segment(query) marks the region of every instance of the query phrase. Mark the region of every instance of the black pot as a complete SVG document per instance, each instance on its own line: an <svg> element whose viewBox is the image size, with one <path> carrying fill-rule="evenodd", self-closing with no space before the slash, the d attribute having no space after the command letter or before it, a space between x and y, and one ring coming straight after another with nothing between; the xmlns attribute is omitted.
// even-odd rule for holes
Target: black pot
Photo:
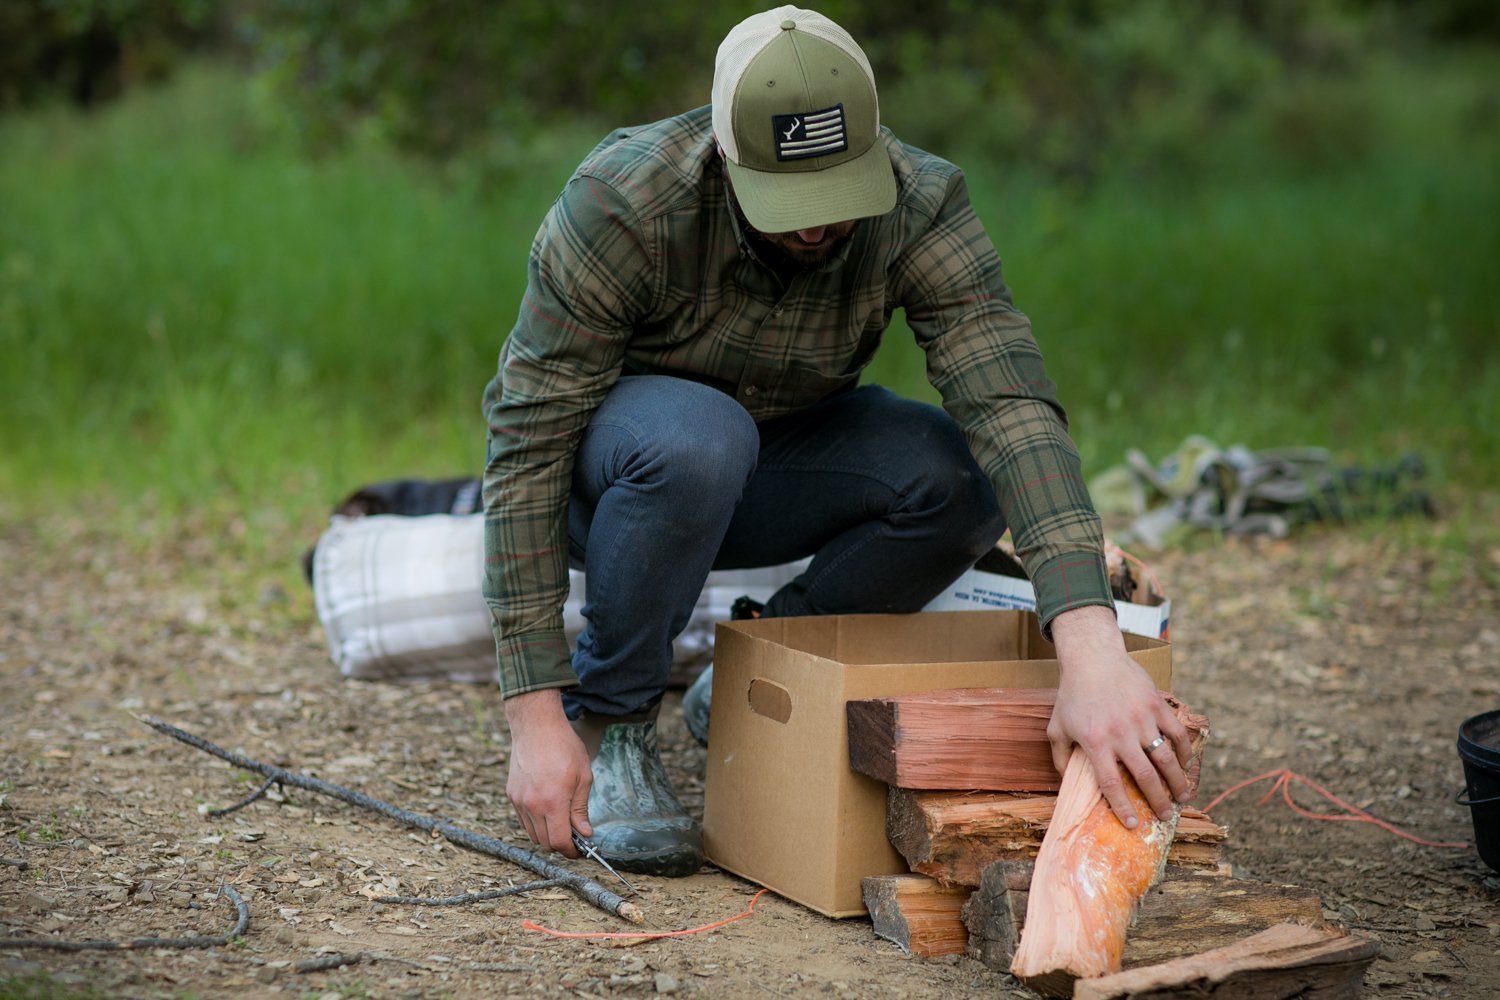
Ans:
<svg viewBox="0 0 1500 1000"><path fill-rule="evenodd" d="M1466 789L1457 799L1458 803L1471 808L1475 834L1475 846L1480 857L1490 868L1500 872L1500 709L1470 718L1460 726L1457 748L1464 765Z"/></svg>

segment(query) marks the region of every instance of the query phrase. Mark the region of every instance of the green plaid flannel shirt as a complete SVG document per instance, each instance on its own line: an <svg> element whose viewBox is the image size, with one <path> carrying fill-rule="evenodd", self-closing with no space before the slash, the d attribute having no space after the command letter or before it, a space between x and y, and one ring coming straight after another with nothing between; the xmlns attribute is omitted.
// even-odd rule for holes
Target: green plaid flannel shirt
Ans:
<svg viewBox="0 0 1500 1000"><path fill-rule="evenodd" d="M926 355L929 377L991 481L1037 593L1043 622L1072 607L1112 603L1101 550L1102 535L1060 405L1025 316L1012 306L997 254L969 203L962 174L954 165L885 135L900 190L897 205L887 216L863 220L838 258L785 284L749 252L729 204L706 106L672 119L611 133L579 166L543 221L530 252L528 288L484 398L491 451L484 477L485 595L497 640L498 678L504 697L576 683L561 616L568 589L567 512L574 452L591 415L621 373L663 373L698 380L731 395L758 421L797 410L857 381L898 307Z"/></svg>

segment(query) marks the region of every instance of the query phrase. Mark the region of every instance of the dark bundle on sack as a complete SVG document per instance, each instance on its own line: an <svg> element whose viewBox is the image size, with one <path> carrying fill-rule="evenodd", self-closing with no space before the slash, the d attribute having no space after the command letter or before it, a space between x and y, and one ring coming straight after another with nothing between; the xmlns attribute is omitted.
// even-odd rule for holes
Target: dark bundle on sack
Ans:
<svg viewBox="0 0 1500 1000"><path fill-rule="evenodd" d="M475 513L480 509L480 480L471 476L431 481L410 479L394 480L364 486L349 495L334 508L334 515L361 516L388 514L415 516L444 513L457 515Z"/></svg>
<svg viewBox="0 0 1500 1000"><path fill-rule="evenodd" d="M420 516L435 514L467 515L478 512L480 504L480 480L474 476L437 480L400 479L381 482L360 487L338 503L332 510L333 516L358 517L381 515ZM301 559L304 578L310 585L313 581L315 548L308 548Z"/></svg>

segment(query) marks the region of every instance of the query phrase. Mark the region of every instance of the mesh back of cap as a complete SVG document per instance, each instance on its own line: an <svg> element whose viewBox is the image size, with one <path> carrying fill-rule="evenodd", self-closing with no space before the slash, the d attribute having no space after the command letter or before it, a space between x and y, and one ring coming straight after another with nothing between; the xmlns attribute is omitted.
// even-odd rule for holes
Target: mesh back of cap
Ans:
<svg viewBox="0 0 1500 1000"><path fill-rule="evenodd" d="M712 118L715 135L730 159L738 164L741 158L731 119L735 95L746 72L763 49L782 34L782 21L791 20L797 24L796 31L804 31L841 49L861 67L873 93L874 89L873 72L865 54L847 31L818 12L787 5L753 15L731 29L718 48L711 94ZM875 116L878 124L878 98Z"/></svg>

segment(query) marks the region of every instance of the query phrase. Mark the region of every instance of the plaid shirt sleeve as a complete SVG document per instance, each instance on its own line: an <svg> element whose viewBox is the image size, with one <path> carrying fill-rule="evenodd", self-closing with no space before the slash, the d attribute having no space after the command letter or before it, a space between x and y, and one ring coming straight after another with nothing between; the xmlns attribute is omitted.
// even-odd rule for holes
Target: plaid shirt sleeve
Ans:
<svg viewBox="0 0 1500 1000"><path fill-rule="evenodd" d="M504 697L577 683L563 629L562 610L568 588L567 510L574 454L584 428L618 376L635 319L648 308L653 254L648 235L624 200L601 179L581 173L571 180L545 219L533 243L529 261L528 284L515 325L501 353L498 373L484 393L490 450L483 481L485 520L485 595L497 643L497 678Z"/></svg>
<svg viewBox="0 0 1500 1000"><path fill-rule="evenodd" d="M1061 611L1094 604L1113 607L1102 550L1102 528L1083 480L1079 455L1067 431L1066 416L1045 369L1027 317L1014 308L1001 274L1000 259L970 204L962 174L955 170L926 230L913 241L894 269L908 323L928 358L929 375L946 408L962 428L979 463L991 479L1020 556L1036 588L1039 616L1046 626Z"/></svg>

